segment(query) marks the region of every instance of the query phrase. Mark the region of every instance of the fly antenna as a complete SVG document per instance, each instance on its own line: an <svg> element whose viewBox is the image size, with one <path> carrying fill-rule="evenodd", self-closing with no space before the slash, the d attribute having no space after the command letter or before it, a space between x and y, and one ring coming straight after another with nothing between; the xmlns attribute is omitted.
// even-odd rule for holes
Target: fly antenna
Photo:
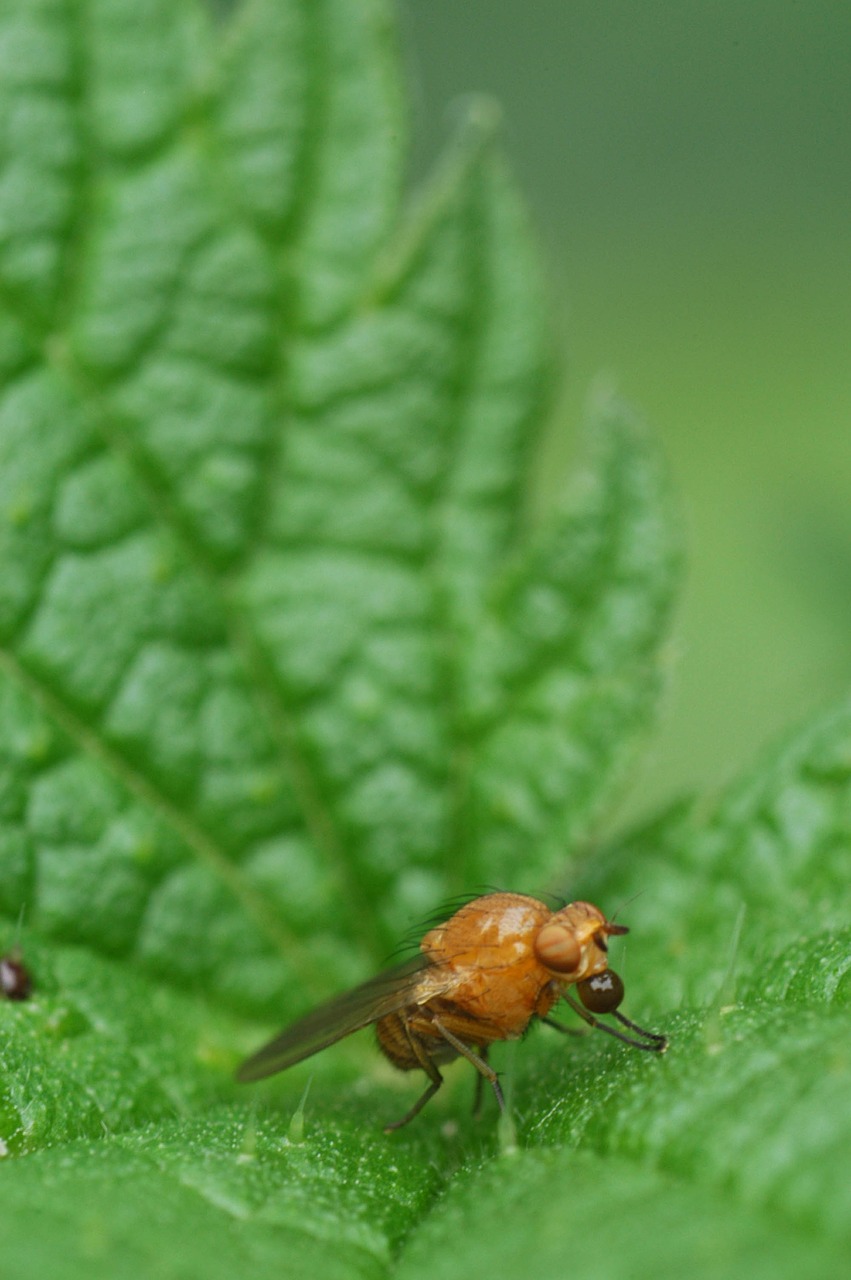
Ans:
<svg viewBox="0 0 851 1280"><path fill-rule="evenodd" d="M614 924L618 915L620 914L621 910L630 905L638 898L644 894L645 890L642 889L633 894L631 897L621 902L615 911L608 920L608 923Z"/></svg>

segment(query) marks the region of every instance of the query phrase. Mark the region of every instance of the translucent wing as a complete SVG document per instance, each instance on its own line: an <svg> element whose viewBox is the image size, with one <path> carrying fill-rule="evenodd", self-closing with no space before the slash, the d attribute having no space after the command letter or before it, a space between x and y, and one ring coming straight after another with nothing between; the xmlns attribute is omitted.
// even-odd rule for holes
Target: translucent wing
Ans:
<svg viewBox="0 0 851 1280"><path fill-rule="evenodd" d="M426 956L419 954L320 1006L287 1028L242 1063L237 1072L237 1079L242 1082L254 1081L283 1070L307 1058L352 1033L409 1004L423 970L430 964Z"/></svg>

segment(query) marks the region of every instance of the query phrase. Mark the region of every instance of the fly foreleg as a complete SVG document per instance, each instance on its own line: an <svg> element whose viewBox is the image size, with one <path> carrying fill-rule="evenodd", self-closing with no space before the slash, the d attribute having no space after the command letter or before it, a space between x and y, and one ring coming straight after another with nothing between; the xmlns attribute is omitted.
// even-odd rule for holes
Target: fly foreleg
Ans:
<svg viewBox="0 0 851 1280"><path fill-rule="evenodd" d="M645 1037L643 1041L626 1035L605 1023L573 999L569 994L565 993L563 997L570 1006L588 1025L609 1035L637 1049L664 1054L668 1047L667 1037L642 1028L628 1019L617 1010L612 1010L612 1016L616 1017L625 1025ZM570 1030L551 1019L544 1019L548 1024L562 1031Z"/></svg>

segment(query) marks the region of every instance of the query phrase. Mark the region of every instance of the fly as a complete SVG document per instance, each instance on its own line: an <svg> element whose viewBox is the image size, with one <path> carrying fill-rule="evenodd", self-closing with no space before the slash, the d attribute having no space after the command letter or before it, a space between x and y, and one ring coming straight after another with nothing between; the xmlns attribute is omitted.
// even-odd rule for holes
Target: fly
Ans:
<svg viewBox="0 0 851 1280"><path fill-rule="evenodd" d="M465 1058L478 1070L477 1105L483 1079L489 1081L501 1110L506 1107L497 1075L487 1060L491 1043L520 1038L535 1017L563 1032L570 1031L549 1017L554 1005L563 998L587 1023L637 1049L663 1054L669 1045L666 1036L643 1029L619 1012L625 989L619 977L608 967L607 942L609 936L627 934L628 928L608 920L596 906L580 900L555 911L533 897L499 891L475 898L424 935L416 956L324 1004L290 1026L242 1063L236 1075L241 1082L255 1081L288 1068L366 1026L375 1024L379 1046L393 1065L404 1071L422 1069L430 1081L424 1093L400 1120L385 1127L386 1133L402 1127L416 1116L444 1083L439 1066L460 1056ZM631 1035L600 1021L600 1014L612 1015ZM578 1001L567 991L575 985Z"/></svg>

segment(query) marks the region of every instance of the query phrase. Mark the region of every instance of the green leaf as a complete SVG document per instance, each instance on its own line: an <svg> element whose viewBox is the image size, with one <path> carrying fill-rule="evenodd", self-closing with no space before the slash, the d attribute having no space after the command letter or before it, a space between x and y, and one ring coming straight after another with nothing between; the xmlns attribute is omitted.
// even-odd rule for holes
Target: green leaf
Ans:
<svg viewBox="0 0 851 1280"><path fill-rule="evenodd" d="M610 396L598 396L591 415L590 462L579 480L573 505L525 553L504 580L483 620L469 662L470 701L474 715L469 754L471 820L464 845L476 870L491 866L498 879L512 875L532 857L539 868L555 872L563 865L565 853L583 837L629 761L636 728L649 721L659 693L662 671L659 659L660 620L666 616L675 569L664 480L656 458L629 410Z"/></svg>
<svg viewBox="0 0 851 1280"><path fill-rule="evenodd" d="M221 96L215 100L216 55L205 69L188 57L201 11L149 2L147 21L160 23L157 42L130 39L136 21L120 3L94 5L86 38L92 41L91 132L80 132L68 195L87 215L57 247L70 287L44 325L9 309L32 340L32 356L7 383L0 418L7 511L0 637L24 737L51 738L48 759L9 763L27 775L27 893L9 895L10 913L25 905L32 928L143 964L150 972L264 1011L286 1010L299 987L323 989L384 956L402 930L446 896L493 875L517 875L506 827L523 843L524 879L533 885L566 854L572 830L595 810L628 740L648 719L654 650L670 592L670 547L653 532L632 566L629 541L659 520L660 493L649 448L611 407L595 464L598 493L532 545L524 528L525 465L539 415L546 364L539 282L522 214L492 143L492 111L476 110L430 189L405 213L390 200L385 119L396 99L383 11L261 5L239 14L223 52ZM533 733L549 741L569 785L548 774L502 796L499 764ZM308 166L316 180L278 224L262 214L253 166L277 175L281 203L292 166ZM392 204L396 227L371 268L363 239L346 268L328 227L344 218L375 241ZM280 68L277 126L252 136L245 105ZM349 271L349 306L318 328L309 295ZM602 588L605 576L587 655L571 654L591 578ZM517 608L539 632L539 679L526 678ZM606 637L606 613L635 615L613 647ZM541 617L544 598L561 592L563 618ZM58 57L32 21L33 56ZM137 117L138 85L164 98ZM121 46L121 76L105 54L111 40ZM343 109L359 76L358 111ZM74 121L84 108L71 96L64 107Z"/></svg>
<svg viewBox="0 0 851 1280"><path fill-rule="evenodd" d="M231 1277L247 1271L259 1277L289 1276L376 1277L385 1276L393 1245L410 1221L426 1207L439 1177L433 1172L402 1170L385 1142L348 1131L329 1131L320 1143L294 1144L279 1119L261 1121L219 1108L192 1122L144 1128L122 1138L105 1138L97 1143L78 1142L20 1163L4 1238L4 1264L9 1275L33 1275L49 1270L68 1278L131 1275Z"/></svg>
<svg viewBox="0 0 851 1280"><path fill-rule="evenodd" d="M637 416L608 390L593 395L574 484L542 528L530 521L529 487L551 380L544 288L523 210L498 150L494 108L474 103L434 177L413 200L401 193L406 133L389 10L380 0L255 0L220 28L191 0L7 0L0 20L0 340L0 950L18 947L36 982L30 1000L0 1002L0 1137L4 1276L315 1275L361 1276L517 1272L614 1274L625 1250L635 1274L738 1274L742 1263L780 1277L806 1264L831 1275L848 1244L848 927L841 905L849 870L849 709L841 707L772 755L710 813L685 804L579 862L602 828L657 706L678 554L665 470ZM378 1130L410 1107L413 1086L355 1039L252 1094L234 1085L231 1070L263 1030L364 977L444 898L492 882L534 893L569 869L571 888L612 908L634 892L627 1012L672 1035L664 1061L597 1038L570 1045L546 1029L500 1059L519 1138L468 1118L468 1091L448 1087L412 1128L386 1138Z"/></svg>
<svg viewBox="0 0 851 1280"><path fill-rule="evenodd" d="M621 1158L600 1159L575 1152L530 1150L491 1165L462 1182L411 1239L396 1275L405 1280L429 1274L447 1280L476 1273L522 1277L532 1264L536 1273L550 1280L569 1272L596 1280L626 1274L637 1279L684 1274L723 1280L746 1273L766 1280L812 1267L816 1252L819 1266L841 1274L847 1261L847 1251L832 1241L815 1242L810 1234L767 1214L763 1215L721 1189L668 1177Z"/></svg>
<svg viewBox="0 0 851 1280"><path fill-rule="evenodd" d="M24 959L36 983L32 999L4 1008L0 1031L0 1053L4 1066L0 1095L0 1119L3 1156L59 1145L75 1138L101 1139L110 1134L191 1114L194 1109L205 1109L219 1089L211 1083L211 1076L232 1063L235 1023L224 1015L161 984L154 985L125 965L120 972L82 948L49 945L29 936Z"/></svg>
<svg viewBox="0 0 851 1280"><path fill-rule="evenodd" d="M656 999L663 1004L734 1003L738 997L820 1004L841 999L842 941L848 927L843 895L851 872L851 704L846 700L770 750L749 775L732 785L713 807L680 809L604 853L587 869L590 892L616 898L642 894L642 955L657 959Z"/></svg>

